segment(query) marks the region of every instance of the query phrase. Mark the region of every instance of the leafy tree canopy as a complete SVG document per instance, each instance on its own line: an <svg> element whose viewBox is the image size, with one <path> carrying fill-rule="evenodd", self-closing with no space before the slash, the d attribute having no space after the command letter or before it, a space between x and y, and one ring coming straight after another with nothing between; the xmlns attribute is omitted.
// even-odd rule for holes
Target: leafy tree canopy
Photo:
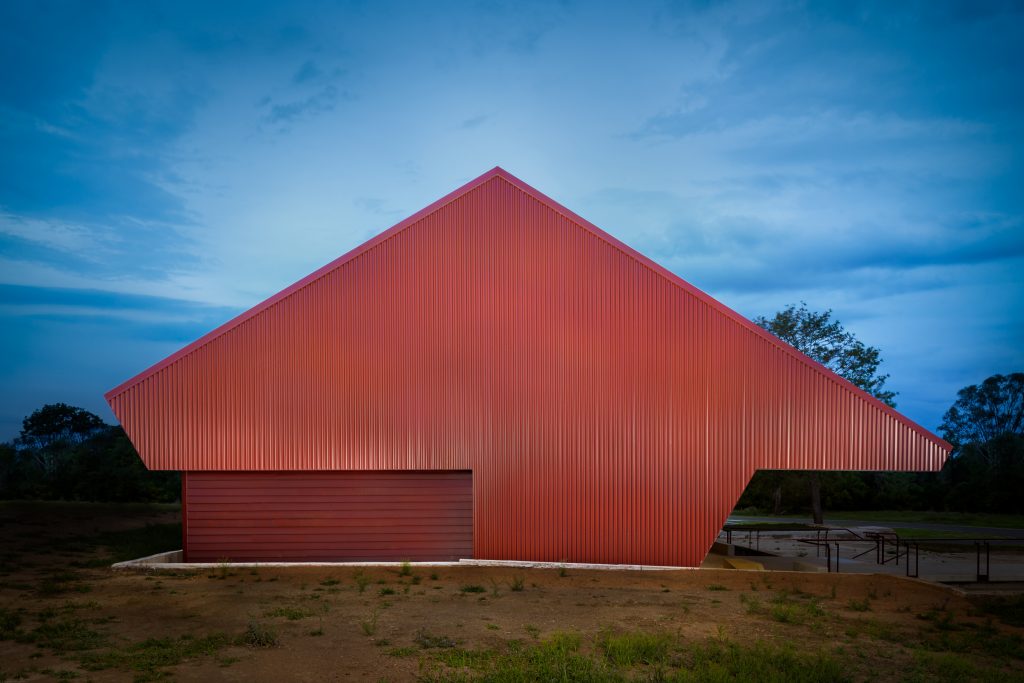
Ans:
<svg viewBox="0 0 1024 683"><path fill-rule="evenodd" d="M945 438L959 450L971 443L981 447L1006 434L1024 435L1024 373L1012 373L1007 375L994 375L986 379L979 385L967 386L959 391L955 402L945 414L941 429Z"/></svg>
<svg viewBox="0 0 1024 683"><path fill-rule="evenodd" d="M18 442L20 446L36 449L47 449L59 445L75 445L80 444L106 427L105 423L96 415L83 409L62 403L44 405L23 420L23 425Z"/></svg>
<svg viewBox="0 0 1024 683"><path fill-rule="evenodd" d="M754 318L754 322L787 343L888 405L895 407L896 392L887 390L884 386L889 375L879 373L878 368L882 361L879 349L866 345L845 329L838 320L833 319L831 310L816 312L808 309L806 303L802 302L799 306L791 304L770 319L763 317Z"/></svg>

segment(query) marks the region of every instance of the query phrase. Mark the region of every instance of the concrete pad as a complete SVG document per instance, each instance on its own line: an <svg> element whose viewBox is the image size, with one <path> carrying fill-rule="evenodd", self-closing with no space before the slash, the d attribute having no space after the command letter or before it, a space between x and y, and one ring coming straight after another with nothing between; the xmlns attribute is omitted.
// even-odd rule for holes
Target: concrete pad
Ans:
<svg viewBox="0 0 1024 683"><path fill-rule="evenodd" d="M234 568L285 567L400 567L407 563L401 562L221 562L216 563L196 562L182 562L182 550L176 550L113 564L111 568L121 570L139 569L204 570L222 567ZM580 570L659 571L670 571L696 568L686 567L576 563L466 559L456 561L444 562L408 562L411 567L491 566L499 566L515 568L560 568Z"/></svg>

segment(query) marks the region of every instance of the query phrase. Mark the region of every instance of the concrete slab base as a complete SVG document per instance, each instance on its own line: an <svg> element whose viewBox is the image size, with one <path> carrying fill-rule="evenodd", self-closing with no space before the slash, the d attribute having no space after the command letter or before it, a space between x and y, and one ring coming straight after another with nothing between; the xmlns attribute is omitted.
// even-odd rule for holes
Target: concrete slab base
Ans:
<svg viewBox="0 0 1024 683"><path fill-rule="evenodd" d="M181 550L176 550L113 564L111 568L121 570L139 569L200 570L223 567L242 567L247 568L270 567L401 567L403 562L228 562L224 563L182 562L183 554ZM577 563L467 559L450 562L409 562L411 567L492 566L516 568L542 568L587 570L632 571L657 571L695 569L690 567L666 567L662 566Z"/></svg>

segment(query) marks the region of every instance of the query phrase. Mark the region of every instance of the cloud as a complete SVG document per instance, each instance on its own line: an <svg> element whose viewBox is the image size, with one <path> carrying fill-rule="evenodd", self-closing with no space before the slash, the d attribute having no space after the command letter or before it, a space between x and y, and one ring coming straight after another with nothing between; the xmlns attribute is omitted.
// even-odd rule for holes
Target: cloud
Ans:
<svg viewBox="0 0 1024 683"><path fill-rule="evenodd" d="M335 107L341 93L334 85L328 85L317 92L302 99L271 105L266 120L272 123L290 123L303 116L311 116L332 111Z"/></svg>
<svg viewBox="0 0 1024 683"><path fill-rule="evenodd" d="M459 128L465 130L469 130L477 128L489 120L490 115L484 114L480 114L464 120L459 124Z"/></svg>
<svg viewBox="0 0 1024 683"><path fill-rule="evenodd" d="M292 82L296 84L300 85L319 78L323 72L313 60L306 60L298 70L292 77Z"/></svg>
<svg viewBox="0 0 1024 683"><path fill-rule="evenodd" d="M823 213L820 218L809 212L794 215L780 209L777 216L741 212L744 207L723 207L714 198L684 197L666 192L613 189L592 195L589 202L600 209L605 224L618 227L616 233L627 243L701 287L722 292L791 291L837 284L853 290L875 291L880 285L898 291L946 286L955 275L955 267L1007 261L1024 258L1024 218L1018 215L995 212L934 213L918 216L883 211L878 216ZM827 197L826 206L839 205L839 198Z"/></svg>

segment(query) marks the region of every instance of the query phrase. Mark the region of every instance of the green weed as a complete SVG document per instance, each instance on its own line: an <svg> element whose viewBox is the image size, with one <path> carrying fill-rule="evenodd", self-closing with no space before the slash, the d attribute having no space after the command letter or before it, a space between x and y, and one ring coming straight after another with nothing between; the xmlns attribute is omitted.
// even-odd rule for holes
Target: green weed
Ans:
<svg viewBox="0 0 1024 683"><path fill-rule="evenodd" d="M365 619L360 622L360 626L365 636L372 636L376 633L379 614L379 610L374 610L367 619Z"/></svg>
<svg viewBox="0 0 1024 683"><path fill-rule="evenodd" d="M847 606L850 610L860 612L871 611L871 607L870 598L865 597L861 600L851 599L848 601Z"/></svg>
<svg viewBox="0 0 1024 683"><path fill-rule="evenodd" d="M626 633L603 633L598 637L597 644L611 664L621 667L627 667L639 664L659 664L665 661L675 638L665 633L648 633L639 631Z"/></svg>
<svg viewBox="0 0 1024 683"><path fill-rule="evenodd" d="M455 647L456 643L452 638L442 635L434 635L422 628L417 633L413 640L421 649L444 648L451 648Z"/></svg>
<svg viewBox="0 0 1024 683"><path fill-rule="evenodd" d="M278 645L278 636L274 630L255 621L250 621L246 630L239 640L240 643L254 648L269 648Z"/></svg>

